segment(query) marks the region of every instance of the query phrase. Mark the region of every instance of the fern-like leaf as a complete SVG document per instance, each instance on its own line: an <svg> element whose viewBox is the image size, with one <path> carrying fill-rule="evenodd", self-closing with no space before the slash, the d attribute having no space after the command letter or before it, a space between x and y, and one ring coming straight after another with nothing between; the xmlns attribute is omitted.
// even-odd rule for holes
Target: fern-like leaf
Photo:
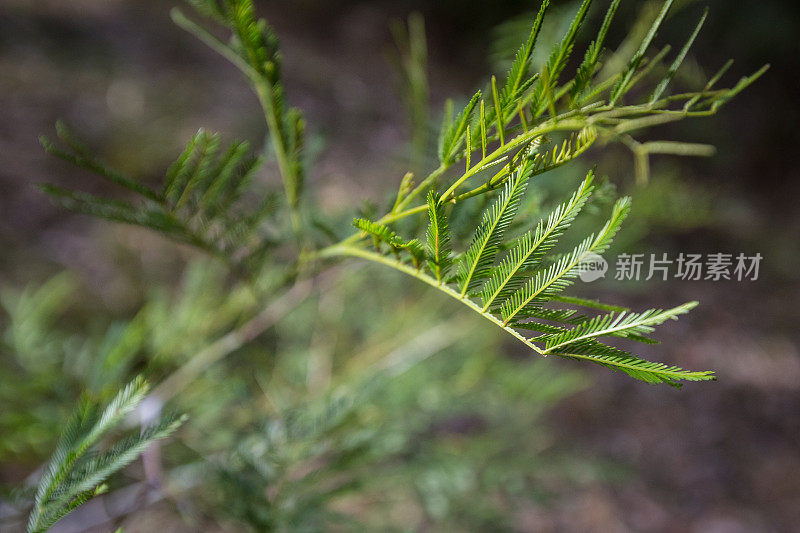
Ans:
<svg viewBox="0 0 800 533"><path fill-rule="evenodd" d="M612 0L596 37L589 46L585 54L584 59L578 68L570 90L570 96L573 102L578 101L583 93L590 83L596 71L607 33L614 16L619 6L621 0Z"/></svg>
<svg viewBox="0 0 800 533"><path fill-rule="evenodd" d="M448 164L452 163L454 154L460 149L463 144L467 131L467 126L471 123L477 103L481 100L481 92L478 90L454 120L449 112L445 114L439 139L439 146L438 150L440 161L444 164Z"/></svg>
<svg viewBox="0 0 800 533"><path fill-rule="evenodd" d="M589 361L622 372L636 379L654 384L664 383L677 388L681 386L678 380L693 381L705 381L717 379L712 371L689 371L676 366L671 366L663 363L648 361L635 356L628 352L602 344L593 340L585 340L571 345L566 350L554 350L552 354L567 358Z"/></svg>
<svg viewBox="0 0 800 533"><path fill-rule="evenodd" d="M143 227L157 232L170 239L189 244L228 261L231 256L241 257L242 263L249 262L255 253L269 247L271 241L257 234L263 220L274 212L274 204L267 195L259 208L244 209L236 203L250 184L253 176L260 167L262 158L250 155L247 142L233 142L220 156L221 136L200 129L189 141L185 149L167 170L161 191L157 193L100 165L73 137L65 137L65 142L74 152L69 153L43 141L48 150L71 162L94 172L136 194L139 201L113 199L65 189L52 185L44 185L40 188L52 197L55 202L72 211L114 221ZM60 136L64 136L65 127L59 125Z"/></svg>
<svg viewBox="0 0 800 533"><path fill-rule="evenodd" d="M398 235L387 226L361 218L357 218L353 220L353 225L364 232L370 234L380 242L384 243L396 248L402 245L405 242Z"/></svg>
<svg viewBox="0 0 800 533"><path fill-rule="evenodd" d="M533 232L526 233L508 253L493 271L491 276L482 289L483 309L487 310L495 306L513 292L518 289L525 279L524 274L540 262L546 253L555 246L558 238L574 220L593 191L593 174L591 171L569 201L556 208L546 220L541 220Z"/></svg>
<svg viewBox="0 0 800 533"><path fill-rule="evenodd" d="M610 219L597 235L588 237L570 252L546 269L537 271L534 276L522 287L513 294L502 304L501 309L504 323L508 323L521 311L531 304L537 304L560 292L572 283L574 278L578 275L580 262L590 253L600 254L607 249L628 213L630 203L629 198L625 197L616 202Z"/></svg>
<svg viewBox="0 0 800 533"><path fill-rule="evenodd" d="M368 234L372 235L376 241L376 245L379 243L386 243L396 255L401 250L407 250L415 267L419 269L426 256L425 248L419 240L415 239L408 241L404 240L387 226L379 223L359 218L355 218L353 225Z"/></svg>
<svg viewBox="0 0 800 533"><path fill-rule="evenodd" d="M616 348L600 343L597 339L603 337L625 338L648 343L656 342L646 336L656 326L687 312L697 304L692 302L665 311L652 309L640 313L590 300L560 295L580 272L580 263L590 252L601 253L607 249L629 210L629 198L621 198L613 207L611 217L599 232L586 238L576 247L545 268L539 267L544 254L554 246L558 238L571 224L593 191L591 171L571 199L557 208L531 232L526 233L492 272L492 277L485 283L482 293L484 303L482 307L470 299L474 291L468 290L493 261L500 244L502 231L509 223L518 200L513 195L522 193L528 171L522 168L510 177L498 199L487 209L471 243L461 259L459 276L447 278L450 254L447 223L435 193L431 192L428 197L429 228L428 233L428 252L431 275L403 263L395 252L395 259L357 247L341 245L334 252L368 259L392 267L432 286L461 302L544 357L550 354L591 361L622 371L635 378L651 383L666 383L677 387L679 380L714 380L712 372L693 372L660 363L653 363ZM405 241L384 225L357 219L355 225L395 249ZM553 304L564 303L612 312L593 317L582 314L576 310L545 307ZM532 337L524 335L521 331L534 332ZM459 282L459 291L449 285Z"/></svg>
<svg viewBox="0 0 800 533"><path fill-rule="evenodd" d="M606 335L653 343L646 335L661 321L679 314L677 310L635 313L604 304L562 295L578 274L581 262L590 252L603 253L628 211L628 199L619 200L606 227L545 265L544 259L574 220L592 192L591 173L571 199L514 242L503 242L526 180L576 159L598 140L622 141L635 150L641 167L648 153L705 154L710 147L665 141L638 143L632 132L693 116L708 116L764 74L766 66L728 89L712 89L730 64L722 68L700 91L664 97L668 83L684 60L703 23L704 15L654 91L636 90L650 98L637 104L620 103L665 57L668 47L648 60L646 55L674 0L665 3L629 61L620 67L613 61L599 69L604 43L620 0L611 0L600 28L571 79L562 79L592 1L583 0L563 38L554 48L541 72L530 74L531 57L549 1L543 1L527 39L518 50L504 83L491 77L491 99L476 93L457 116L449 103L439 137L439 166L416 184L408 173L391 211L375 221L360 219L354 222L358 232L321 250L311 251L301 237L302 218L298 206L303 184L302 153L305 127L302 115L286 105L280 74L281 63L277 38L265 20L257 18L253 0L188 0L202 13L231 30L227 44L176 10L172 19L235 64L249 78L264 110L294 229L304 251L299 261L350 254L390 266L433 286L458 300L539 353L587 359L622 370L646 381L672 383L680 379L709 379L710 373L693 373L644 360L596 341ZM271 243L256 231L269 207L244 212L235 201L259 164L256 158L248 158L246 144L235 144L223 151L218 136L199 132L169 171L162 191L156 192L99 164L80 143L59 128L59 135L70 149L65 151L45 141L46 149L135 193L143 204L109 200L48 187L48 191L73 209L152 228L226 258L244 256L246 263L264 256ZM458 209L466 199L496 191L502 186L504 191L484 215L460 261L458 276L449 273L454 260L444 207ZM430 221L426 248L418 240L401 238L387 225L427 210ZM460 159L466 159L465 168L439 196L432 191ZM595 318L570 310L551 308L559 304L576 305L609 313ZM369 234L378 245L374 252L357 244ZM545 151L546 137L567 139ZM466 192L460 188L483 176L488 177ZM410 204L427 192L428 203ZM516 329L538 333L531 338ZM509 251L498 262L501 248ZM599 71L610 75L596 80ZM471 299L480 294L481 305ZM427 263L431 275L420 267ZM407 252L415 266L408 265Z"/></svg>
<svg viewBox="0 0 800 533"><path fill-rule="evenodd" d="M517 53L508 73L505 86L502 94L502 98L505 103L512 101L517 98L521 86L523 82L529 75L529 71L532 53L546 12L550 4L550 0L543 0L533 24L527 40L520 48Z"/></svg>
<svg viewBox="0 0 800 533"><path fill-rule="evenodd" d="M452 262L450 243L451 237L446 216L444 212L444 207L438 200L438 196L431 190L428 196L428 203L429 225L427 233L428 245L428 264L430 268L434 273L437 281L441 284L446 277Z"/></svg>
<svg viewBox="0 0 800 533"><path fill-rule="evenodd" d="M666 0L656 18L636 51L630 60L627 67L621 75L619 80L611 91L610 102L614 104L631 88L633 80L645 56L645 54L672 5L675 0Z"/></svg>
<svg viewBox="0 0 800 533"><path fill-rule="evenodd" d="M177 9L173 10L172 17L176 24L195 35L233 63L245 73L253 84L263 109L270 133L270 138L282 179L287 200L292 210L292 221L296 234L300 230L298 208L304 183L305 170L303 152L305 141L305 121L299 109L286 107L281 77L281 58L278 38L269 24L263 19L258 19L252 0L190 0L191 4L202 14L227 27L232 32L229 44L223 43L201 26L189 20Z"/></svg>
<svg viewBox="0 0 800 533"><path fill-rule="evenodd" d="M89 154L88 150L77 140L63 122L57 121L56 126L58 137L72 149L72 153L59 148L49 139L45 136L40 136L39 141L47 152L72 164L90 171L110 182L123 187L135 193L151 200L157 201L161 198L152 190L143 184L121 174L105 165L96 158Z"/></svg>
<svg viewBox="0 0 800 533"><path fill-rule="evenodd" d="M60 206L71 211L96 217L116 222L144 227L162 234L176 241L194 245L204 249L210 246L198 235L194 234L175 217L164 210L154 206L136 206L126 201L104 198L86 193L68 190L52 185L41 185L40 189L51 197Z"/></svg>
<svg viewBox="0 0 800 533"><path fill-rule="evenodd" d="M533 96L533 107L534 117L538 117L552 100L552 95L558 83L560 75L565 68L573 50L577 34L585 18L592 0L583 0L566 33L559 44L555 46L543 70L542 76Z"/></svg>
<svg viewBox="0 0 800 533"><path fill-rule="evenodd" d="M509 178L502 192L490 209L486 211L471 243L461 258L459 277L462 295L466 294L484 279L489 273L503 238L506 229L511 224L526 188L531 168L530 164L526 162Z"/></svg>
<svg viewBox="0 0 800 533"><path fill-rule="evenodd" d="M104 409L97 404L84 399L63 430L62 435L38 485L27 528L29 532L44 532L62 517L104 490L102 483L107 477L131 463L153 442L169 435L183 422L184 418L165 418L143 432L120 441L105 453L97 454L92 452L93 447L119 424L144 398L148 390L147 382L138 377L121 390Z"/></svg>
<svg viewBox="0 0 800 533"><path fill-rule="evenodd" d="M598 316L562 333L556 334L540 340L546 340L545 353L567 349L572 344L586 340L605 336L626 337L633 337L638 338L653 331L655 326L661 324L669 319L676 319L678 315L684 314L696 306L698 302L690 302L668 310L652 309L639 313L614 313Z"/></svg>
<svg viewBox="0 0 800 533"><path fill-rule="evenodd" d="M650 100L651 103L656 102L660 97L684 60L701 29L708 15L708 9L707 7L694 29L692 33L670 66L665 76L655 89Z"/></svg>
<svg viewBox="0 0 800 533"><path fill-rule="evenodd" d="M572 134L559 145L554 146L552 150L536 153L533 158L533 174L536 175L548 172L569 162L577 158L590 148L596 140L598 136L597 131L591 127L586 127Z"/></svg>

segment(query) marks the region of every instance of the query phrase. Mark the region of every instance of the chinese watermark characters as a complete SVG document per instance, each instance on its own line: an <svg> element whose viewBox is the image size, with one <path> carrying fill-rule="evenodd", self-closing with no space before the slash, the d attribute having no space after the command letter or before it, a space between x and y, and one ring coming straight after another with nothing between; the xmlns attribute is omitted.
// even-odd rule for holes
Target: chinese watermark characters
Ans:
<svg viewBox="0 0 800 533"><path fill-rule="evenodd" d="M671 278L690 281L719 281L723 280L754 281L758 280L760 264L763 257L760 253L750 256L743 253L736 254L722 253L695 254L691 253L679 253L677 257L670 258L666 252L659 254L619 254L614 264L614 279L620 281L658 280L665 281ZM588 254L578 265L578 275L583 282L590 282L605 276L609 269L609 262L599 254Z"/></svg>

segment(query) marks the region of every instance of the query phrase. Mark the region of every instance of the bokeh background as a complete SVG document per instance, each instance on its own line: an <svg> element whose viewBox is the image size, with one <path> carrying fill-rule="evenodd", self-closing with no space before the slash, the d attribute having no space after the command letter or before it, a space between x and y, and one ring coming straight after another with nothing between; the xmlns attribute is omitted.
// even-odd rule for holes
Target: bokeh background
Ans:
<svg viewBox="0 0 800 533"><path fill-rule="evenodd" d="M683 2L660 31L656 43L682 43L706 3L711 13L682 75L689 81L735 57L726 85L770 62L770 71L714 117L684 121L648 134L653 137L715 144L718 154L708 159L653 157L651 184L636 188L631 155L622 146L599 150L569 167L575 179L592 163L623 192L634 195L634 214L617 247L629 253L759 253L764 257L758 281L601 281L578 288L581 294L635 307L701 300L701 307L660 334L664 342L647 353L689 368L717 370L718 382L687 385L682 391L648 386L598 368L579 368L565 361L546 362L561 372L581 372L575 386L543 414L547 449L570 452L539 481L548 496L514 511L512 528L524 531L686 531L709 532L790 531L800 523L800 207L799 135L800 3L776 0ZM9 290L40 284L64 269L78 279L81 309L99 309L121 320L134 314L150 284L174 284L185 255L154 237L69 214L53 206L33 185L49 181L98 192L104 186L44 153L36 138L63 118L113 165L154 184L191 134L200 126L259 143L265 132L256 99L235 70L169 21L170 2L147 0L0 0L0 283ZM503 43L521 41L518 21L528 21L539 3L522 1L276 1L257 3L282 39L286 88L292 103L307 112L314 163L307 187L327 212L348 218L366 201L379 201L403 173L408 160L410 125L393 56L391 21L419 11L425 18L429 50L431 121L438 119L445 97L465 98L493 72L501 72L510 51ZM8 451L0 459L0 481L7 484L22 482L48 453L46 448ZM156 519L162 528L192 530L173 506L161 502L139 510L138 528ZM608 41L618 43L644 2L624 2ZM388 296L375 304L377 313L394 313ZM443 316L467 312L442 304L434 308ZM470 419L453 422L454 432L471 431ZM573 11L575 2L555 2L556 13ZM496 351L515 354L516 346L500 342ZM557 183L543 182L543 188L561 192ZM9 402L0 411L18 409Z"/></svg>

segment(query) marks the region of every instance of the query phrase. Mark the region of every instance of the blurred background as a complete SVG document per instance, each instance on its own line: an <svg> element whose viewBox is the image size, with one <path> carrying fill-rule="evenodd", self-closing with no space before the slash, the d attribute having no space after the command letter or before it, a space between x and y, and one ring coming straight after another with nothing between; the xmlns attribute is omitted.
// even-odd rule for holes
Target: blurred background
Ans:
<svg viewBox="0 0 800 533"><path fill-rule="evenodd" d="M243 446L243 434L269 423L271 386L281 374L287 379L283 398L299 398L292 385L332 381L307 369L345 368L350 360L373 362L385 355L426 359L380 390L363 392L369 399L327 431L344 432L334 446L353 455L336 467L350 472L361 488L341 496L330 494L332 508L378 528L390 522L401 530L500 529L519 531L791 531L800 521L800 210L800 168L793 159L799 143L800 4L786 0L681 2L658 34L656 45L683 43L706 4L711 13L677 82L697 86L729 58L735 58L724 87L770 62L768 73L713 117L686 120L647 133L652 137L714 144L718 153L712 158L652 157L650 184L636 186L632 154L622 146L599 148L540 182L542 198L562 197L593 164L622 193L634 195L634 212L613 251L631 253L726 253L764 256L756 281L599 281L577 287L577 294L631 307L670 306L696 299L702 306L659 332L662 342L644 355L692 369L715 369L718 382L686 385L682 391L645 385L604 369L562 361L529 362L521 349L455 305L370 265L312 297L256 344L211 370L178 401L194 418L164 462L173 465L170 498L107 507L87 526L107 530L110 523L131 530L237 530L237 523L266 528L254 514L275 478L244 479L252 453L216 471L203 462ZM133 342L119 376L147 367L159 376L187 359L186 337L201 348L255 304L230 291L214 264L145 232L77 216L54 207L34 185L50 181L97 193L104 185L43 152L36 138L62 118L114 167L154 184L199 126L260 145L266 131L257 101L236 70L170 22L171 2L143 0L0 0L0 281L6 331L0 359L0 483L10 488L24 483L50 453L59 424L83 388L102 390L114 380L94 374L87 354ZM430 113L420 131L435 127L447 96L462 102L493 73L503 73L539 5L537 1L275 1L257 3L282 40L286 89L291 103L305 110L310 134L309 194L345 226L355 212L385 201L415 156L409 108L391 26L421 12L427 33ZM466 332L428 355L419 355L407 334L422 319ZM649 2L624 1L608 39L613 49ZM578 4L556 0L542 44L556 40ZM294 494L281 509L288 516L322 506ZM219 485L198 497L196 477L213 470ZM586 27L598 25L605 4L598 1ZM268 166L261 177L268 183L278 179ZM347 423L371 433L356 438ZM357 384L369 381L354 363ZM382 484L365 472L386 472ZM255 500L245 511L230 503ZM127 477L132 482L144 475L134 469ZM11 494L0 509L14 509ZM136 320L149 325L133 333Z"/></svg>

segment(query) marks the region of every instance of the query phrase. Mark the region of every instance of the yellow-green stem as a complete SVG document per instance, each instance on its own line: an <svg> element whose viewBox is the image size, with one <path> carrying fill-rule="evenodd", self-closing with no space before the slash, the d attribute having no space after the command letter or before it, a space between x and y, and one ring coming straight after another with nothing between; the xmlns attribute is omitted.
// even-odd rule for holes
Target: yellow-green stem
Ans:
<svg viewBox="0 0 800 533"><path fill-rule="evenodd" d="M337 245L324 249L317 253L316 257L320 259L341 256L348 256L361 258L384 265L404 273L440 290L449 296L461 302L474 311L503 329L512 335L524 344L538 353L545 356L542 349L537 346L531 341L493 315L482 311L479 305L467 297L462 295L448 286L440 283L420 270L389 257L358 247L342 245Z"/></svg>

